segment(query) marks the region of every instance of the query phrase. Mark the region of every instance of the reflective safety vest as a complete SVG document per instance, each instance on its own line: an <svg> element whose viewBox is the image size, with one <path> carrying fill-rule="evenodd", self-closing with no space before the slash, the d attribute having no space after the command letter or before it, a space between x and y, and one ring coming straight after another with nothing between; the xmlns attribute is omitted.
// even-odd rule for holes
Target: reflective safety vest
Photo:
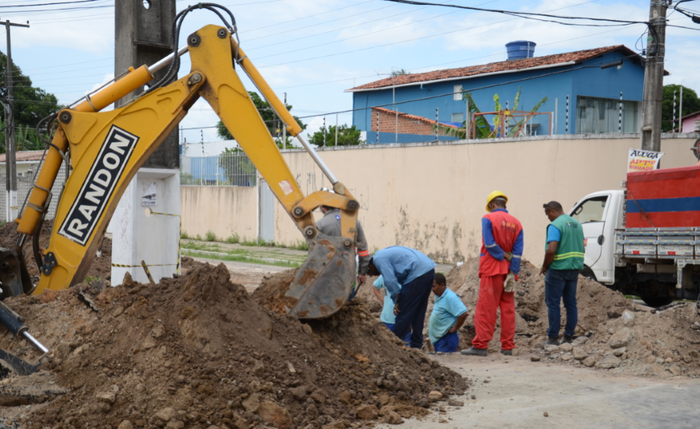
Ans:
<svg viewBox="0 0 700 429"><path fill-rule="evenodd" d="M501 210L497 210L483 216L491 222L493 235L496 243L504 252L511 252L522 229L521 223L513 216L506 212ZM482 246L480 254L479 271L479 277L486 276L492 276L502 274L508 274L511 262L504 259L499 261L495 259L488 251L482 235Z"/></svg>
<svg viewBox="0 0 700 429"><path fill-rule="evenodd" d="M582 270L584 263L584 236L581 224L575 219L566 214L562 214L549 224L560 230L561 237L552 264L547 268L557 270Z"/></svg>

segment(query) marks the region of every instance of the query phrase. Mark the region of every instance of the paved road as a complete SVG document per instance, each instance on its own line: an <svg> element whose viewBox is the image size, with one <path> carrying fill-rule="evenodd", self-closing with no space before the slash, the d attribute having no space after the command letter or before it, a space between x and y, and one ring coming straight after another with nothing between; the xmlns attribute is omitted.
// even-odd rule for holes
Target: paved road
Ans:
<svg viewBox="0 0 700 429"><path fill-rule="evenodd" d="M465 402L465 406L458 408L445 406L447 413L433 413L422 420L409 420L401 427L406 429L498 428L565 428L569 429L600 428L700 428L700 380L685 378L666 380L613 376L599 370L530 362L528 357L507 358L499 355L484 358L455 355L433 356L437 360L468 378L472 384L466 396L458 399ZM378 425L387 429L394 426Z"/></svg>

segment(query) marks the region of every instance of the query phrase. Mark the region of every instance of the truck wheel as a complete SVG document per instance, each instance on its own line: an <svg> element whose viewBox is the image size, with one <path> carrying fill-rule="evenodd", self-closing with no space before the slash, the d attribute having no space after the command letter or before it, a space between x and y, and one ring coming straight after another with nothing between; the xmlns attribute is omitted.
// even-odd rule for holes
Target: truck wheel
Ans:
<svg viewBox="0 0 700 429"><path fill-rule="evenodd" d="M597 279L594 273L590 267L586 266L584 266L580 273L581 276L588 278L592 280L597 281Z"/></svg>
<svg viewBox="0 0 700 429"><path fill-rule="evenodd" d="M655 291L655 293L647 293L641 294L640 298L645 302L648 306L656 308L664 306L672 303L674 298L667 293L660 291Z"/></svg>

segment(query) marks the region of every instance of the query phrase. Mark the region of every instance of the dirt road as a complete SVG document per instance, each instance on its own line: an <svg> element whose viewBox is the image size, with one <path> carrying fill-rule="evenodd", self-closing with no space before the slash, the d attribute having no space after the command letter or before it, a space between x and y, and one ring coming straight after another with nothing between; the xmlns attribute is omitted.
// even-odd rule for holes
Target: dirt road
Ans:
<svg viewBox="0 0 700 429"><path fill-rule="evenodd" d="M466 395L457 399L464 402L464 407L451 407L438 402L445 412L437 411L420 420L408 419L402 427L406 429L455 428L582 428L696 428L700 419L700 407L697 400L700 395L700 383L696 379L678 378L670 380L617 376L586 368L536 364L529 361L529 357L490 356L486 358L466 357L457 354L432 357L442 364L467 377L472 385ZM377 426L388 429L388 425Z"/></svg>

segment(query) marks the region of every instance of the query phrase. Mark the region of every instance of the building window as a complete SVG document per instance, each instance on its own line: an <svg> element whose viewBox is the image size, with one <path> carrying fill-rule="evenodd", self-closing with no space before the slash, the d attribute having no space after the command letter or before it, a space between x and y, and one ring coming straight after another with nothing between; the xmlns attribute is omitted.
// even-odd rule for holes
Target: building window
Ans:
<svg viewBox="0 0 700 429"><path fill-rule="evenodd" d="M620 131L620 113L622 113L622 121L621 132L639 132L639 102L622 100L622 107L619 99L611 99L577 96L576 115L576 134L595 133L614 133Z"/></svg>
<svg viewBox="0 0 700 429"><path fill-rule="evenodd" d="M464 113L452 113L451 118L451 122L456 123L460 123L464 122Z"/></svg>
<svg viewBox="0 0 700 429"><path fill-rule="evenodd" d="M462 85L454 85L453 90L453 100L457 101L461 101L462 99Z"/></svg>

